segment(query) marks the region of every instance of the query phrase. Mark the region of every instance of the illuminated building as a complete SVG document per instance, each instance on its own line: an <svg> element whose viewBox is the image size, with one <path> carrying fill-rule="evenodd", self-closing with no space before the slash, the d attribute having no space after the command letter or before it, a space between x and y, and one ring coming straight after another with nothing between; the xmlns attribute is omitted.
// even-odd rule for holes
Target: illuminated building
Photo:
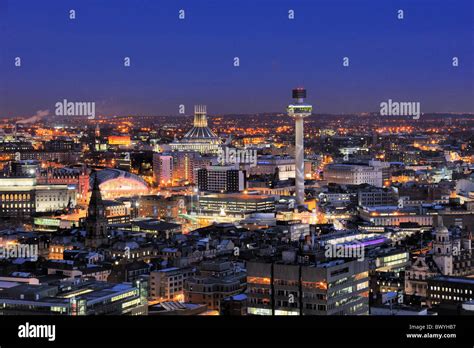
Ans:
<svg viewBox="0 0 474 348"><path fill-rule="evenodd" d="M46 262L45 267L48 275L56 275L60 274L62 277L62 279L68 279L72 280L80 278L93 278L98 281L106 281L111 272L110 268L101 266L102 265L85 264L81 262L70 260L66 260L61 257L61 259L49 260Z"/></svg>
<svg viewBox="0 0 474 348"><path fill-rule="evenodd" d="M287 156L270 156L259 156L257 160L257 165L249 167L249 175L273 175L278 172L278 180L286 180L290 178L295 178L295 170L296 172L295 159Z"/></svg>
<svg viewBox="0 0 474 348"><path fill-rule="evenodd" d="M77 192L76 186L72 185L36 185L35 190L35 208L36 212L54 212L60 210L66 209L70 209L74 208L76 204L76 200Z"/></svg>
<svg viewBox="0 0 474 348"><path fill-rule="evenodd" d="M265 182L261 181L247 181L249 190L265 195L284 196L292 196L296 186L287 184L285 185L279 185L271 187L267 187Z"/></svg>
<svg viewBox="0 0 474 348"><path fill-rule="evenodd" d="M450 187L448 185L432 184L422 184L414 182L410 182L399 186L398 191L400 197L404 197L404 206L412 206L417 207L423 204L448 204L450 196Z"/></svg>
<svg viewBox="0 0 474 348"><path fill-rule="evenodd" d="M221 301L225 298L242 293L245 289L246 274L244 270L232 267L232 264L228 261L203 261L198 273L185 281L184 286L185 301L198 304L207 304L208 308L212 310L219 310Z"/></svg>
<svg viewBox="0 0 474 348"><path fill-rule="evenodd" d="M173 267L171 268L162 269L150 272L150 297L160 301L184 301L184 282L189 278L195 275L195 269L189 268L181 268Z"/></svg>
<svg viewBox="0 0 474 348"><path fill-rule="evenodd" d="M394 272L398 273L404 271L409 262L409 252L401 250L396 249L385 252L384 253L382 248L381 251L377 253L375 257L374 256L376 271L379 272Z"/></svg>
<svg viewBox="0 0 474 348"><path fill-rule="evenodd" d="M69 229L81 227L81 224L86 216L86 210L82 209L76 212L64 214L58 216L38 217L34 217L34 222L35 230L39 231L52 232L58 231L60 229ZM134 217L135 207L127 201L121 202L123 201L102 200L105 208L105 213L108 223L111 224L127 223Z"/></svg>
<svg viewBox="0 0 474 348"><path fill-rule="evenodd" d="M108 137L108 143L109 145L122 146L130 146L131 144L131 139L129 135L125 136L121 135L122 136L117 136L113 135Z"/></svg>
<svg viewBox="0 0 474 348"><path fill-rule="evenodd" d="M135 174L116 169L106 169L95 172L97 177L102 195L106 199L113 199L121 197L127 197L140 196L148 193L149 191L148 187L145 181Z"/></svg>
<svg viewBox="0 0 474 348"><path fill-rule="evenodd" d="M153 254L153 249L152 245L140 244L134 241L117 241L110 247L105 251L105 255L109 258L120 261L122 260L126 263L137 261L148 261Z"/></svg>
<svg viewBox="0 0 474 348"><path fill-rule="evenodd" d="M105 208L105 215L107 219L109 224L118 223L126 223L130 221L131 213L131 207L123 202L116 201L112 200L102 200Z"/></svg>
<svg viewBox="0 0 474 348"><path fill-rule="evenodd" d="M435 264L430 257L423 255L419 255L406 269L405 276L404 291L406 295L414 295L425 299L427 295L427 280L432 277L439 275L438 271Z"/></svg>
<svg viewBox="0 0 474 348"><path fill-rule="evenodd" d="M406 164L417 164L421 157L421 152L419 151L403 151L401 155L402 157L402 161Z"/></svg>
<svg viewBox="0 0 474 348"><path fill-rule="evenodd" d="M138 213L139 217L150 217L162 219L177 219L180 214L185 214L187 210L186 207L186 202L184 196L174 195L170 197L166 197L158 195L146 195L140 197L138 201Z"/></svg>
<svg viewBox="0 0 474 348"><path fill-rule="evenodd" d="M52 242L49 246L48 260L63 260L65 250L70 250L74 249L72 244L68 245L54 241L56 242Z"/></svg>
<svg viewBox="0 0 474 348"><path fill-rule="evenodd" d="M202 191L227 193L244 191L246 187L246 175L245 171L240 170L231 164L230 166L210 166L198 170L198 188Z"/></svg>
<svg viewBox="0 0 474 348"><path fill-rule="evenodd" d="M369 252L370 262L370 286L372 294L376 295L380 295L389 292L393 292L397 294L404 291L404 273L405 269L410 263L410 253L402 249L390 248L375 248ZM378 299L382 299L379 296Z"/></svg>
<svg viewBox="0 0 474 348"><path fill-rule="evenodd" d="M253 145L265 144L266 143L266 139L264 137L254 136L246 136L248 137L244 137L241 141L244 146Z"/></svg>
<svg viewBox="0 0 474 348"><path fill-rule="evenodd" d="M128 224L122 224L118 226L125 231L141 232L145 233L156 234L157 236L171 238L175 234L180 234L182 231L182 225L168 222L156 219L139 219L141 220L133 221Z"/></svg>
<svg viewBox="0 0 474 348"><path fill-rule="evenodd" d="M40 162L33 160L24 160L22 161L12 161L11 164L11 175L17 177L32 177L36 176L39 170L40 166Z"/></svg>
<svg viewBox="0 0 474 348"><path fill-rule="evenodd" d="M147 286L145 281L137 281L133 283L123 283L119 284L101 281L85 281L78 283L77 280L63 286L42 284L38 285L22 284L16 285L2 291L0 298L0 315L29 315L33 314L56 315L147 315Z"/></svg>
<svg viewBox="0 0 474 348"><path fill-rule="evenodd" d="M442 218L438 217L437 226L433 231L434 239L432 246L432 253L418 256L406 270L405 275L405 293L411 295L416 295L424 299L428 296L428 280L436 276L464 276L468 277L474 275L474 269L472 266L474 263L474 254L472 248L472 235L464 231L454 237L455 228L451 231L444 227Z"/></svg>
<svg viewBox="0 0 474 348"><path fill-rule="evenodd" d="M453 235L443 224L441 216L438 216L438 227L436 227L434 231L433 252L432 257L442 275L468 276L474 274L474 260L472 246L472 236L469 232L461 231L461 235L456 238Z"/></svg>
<svg viewBox="0 0 474 348"><path fill-rule="evenodd" d="M0 145L0 153L11 153L13 154L17 152L27 152L34 151L34 149L31 143L32 142L20 141L16 141L14 142L1 142Z"/></svg>
<svg viewBox="0 0 474 348"><path fill-rule="evenodd" d="M204 105L195 105L194 116L194 127L186 133L184 137L180 140L175 139L170 145L173 151L195 151L204 154L217 154L221 145L221 140L208 126L206 106Z"/></svg>
<svg viewBox="0 0 474 348"><path fill-rule="evenodd" d="M349 205L354 199L354 193L348 191L339 186L335 187L330 186L328 191L322 192L318 195L319 201L322 204L327 204L336 207L343 207Z"/></svg>
<svg viewBox="0 0 474 348"><path fill-rule="evenodd" d="M288 114L295 119L295 142L296 176L295 174L296 182L296 200L298 205L304 205L304 130L304 126L303 119L311 115L312 111L312 106L303 103L306 96L306 90L302 88L293 89L292 95L295 100L295 104L288 105Z"/></svg>
<svg viewBox="0 0 474 348"><path fill-rule="evenodd" d="M391 182L396 183L404 183L412 181L415 181L415 171L413 170L402 170L392 173L390 180Z"/></svg>
<svg viewBox="0 0 474 348"><path fill-rule="evenodd" d="M210 160L202 157L199 152L187 151L177 151L169 153L153 153L153 174L155 183L160 186L171 186L192 184L197 181L197 170L205 167L210 164Z"/></svg>
<svg viewBox="0 0 474 348"><path fill-rule="evenodd" d="M173 179L173 156L168 154L158 153L153 153L153 173L155 182L159 185L163 186L170 185Z"/></svg>
<svg viewBox="0 0 474 348"><path fill-rule="evenodd" d="M71 139L57 138L59 139L56 139L45 142L44 146L46 151L50 151L54 152L59 151L80 151L80 144L77 142L75 142Z"/></svg>
<svg viewBox="0 0 474 348"><path fill-rule="evenodd" d="M79 214L70 216L72 215L65 215L58 217L34 217L34 226L36 231L51 232L55 232L61 229L69 229L76 228L80 227L80 219Z"/></svg>
<svg viewBox="0 0 474 348"><path fill-rule="evenodd" d="M273 212L275 208L275 197L263 195L237 194L231 193L233 194L220 194L202 195L199 199L199 211L208 215L227 215L244 218L247 215L258 212Z"/></svg>
<svg viewBox="0 0 474 348"><path fill-rule="evenodd" d="M180 184L191 184L197 182L197 170L205 167L210 164L210 160L204 157L203 158L199 152L178 152L172 152L173 160L173 182Z"/></svg>
<svg viewBox="0 0 474 348"><path fill-rule="evenodd" d="M358 206L382 206L397 205L399 196L396 190L390 187L388 188L380 188L370 186L363 188L362 187L358 190L357 194Z"/></svg>
<svg viewBox="0 0 474 348"><path fill-rule="evenodd" d="M0 217L28 217L38 212L52 212L68 208L74 208L76 204L76 199L77 191L75 186L69 185L39 185L35 178L0 178Z"/></svg>
<svg viewBox="0 0 474 348"><path fill-rule="evenodd" d="M285 233L290 240L295 241L299 239L303 235L308 235L310 231L309 223L304 223L301 219L297 219L296 216L292 220L281 219L281 216L277 216L276 226Z"/></svg>
<svg viewBox="0 0 474 348"><path fill-rule="evenodd" d="M359 216L364 220L372 223L376 226L398 226L402 223L410 222L419 224L421 226L432 226L433 220L433 215L420 214L419 209L411 208L399 208L396 206L377 206L373 207L359 207Z"/></svg>
<svg viewBox="0 0 474 348"><path fill-rule="evenodd" d="M86 170L82 170L74 168L61 168L57 169L51 168L46 169L48 170L42 170L38 173L37 178L38 184L55 185L76 185L78 193L77 198L77 202L85 203L88 197L89 185L89 175Z"/></svg>
<svg viewBox="0 0 474 348"><path fill-rule="evenodd" d="M390 164L377 161L370 161L367 165L360 163L336 163L327 165L324 169L324 180L330 183L348 185L369 184L376 187L383 187L384 173Z"/></svg>
<svg viewBox="0 0 474 348"><path fill-rule="evenodd" d="M107 151L109 146L105 138L99 137L95 137L93 140L93 142L90 146L91 149L93 149L93 151L101 152L105 152Z"/></svg>
<svg viewBox="0 0 474 348"><path fill-rule="evenodd" d="M427 302L430 307L442 304L442 305L449 304L460 304L464 302L474 301L474 278L439 276L427 280ZM458 314L457 311L451 314Z"/></svg>
<svg viewBox="0 0 474 348"><path fill-rule="evenodd" d="M115 159L115 163L116 163L115 167L118 169L122 170L129 171L132 169L132 161L129 153L124 153L126 154L122 154L116 158Z"/></svg>
<svg viewBox="0 0 474 348"><path fill-rule="evenodd" d="M23 152L20 153L21 160L30 160L45 161L65 163L75 164L78 163L81 157L81 153L78 151L47 151L39 150L41 151L33 150L35 151Z"/></svg>
<svg viewBox="0 0 474 348"><path fill-rule="evenodd" d="M247 263L248 315L367 315L369 311L369 289L368 262L353 260L335 260L314 265L302 265L295 263L296 256L294 252L288 252L283 258L283 262L276 263L253 261Z"/></svg>

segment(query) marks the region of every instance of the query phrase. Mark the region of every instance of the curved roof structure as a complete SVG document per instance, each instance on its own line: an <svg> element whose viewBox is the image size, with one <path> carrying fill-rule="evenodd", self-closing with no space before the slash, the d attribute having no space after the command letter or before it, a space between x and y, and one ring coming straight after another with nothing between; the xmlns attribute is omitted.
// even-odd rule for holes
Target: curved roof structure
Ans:
<svg viewBox="0 0 474 348"><path fill-rule="evenodd" d="M99 180L99 185L100 185L107 181L119 178L127 179L132 180L147 186L147 183L143 179L136 175L132 173L117 169L112 168L109 168L94 172L96 174L90 177L90 186L93 187L94 176Z"/></svg>
<svg viewBox="0 0 474 348"><path fill-rule="evenodd" d="M128 197L146 194L148 193L148 185L143 179L136 175L119 169L108 168L95 172L95 174L90 176L90 187L93 187L93 183L96 177L97 178L102 195L106 199L112 199L120 197Z"/></svg>
<svg viewBox="0 0 474 348"><path fill-rule="evenodd" d="M183 140L186 139L216 139L219 137L208 127L198 127L194 126L193 128L188 131L185 135Z"/></svg>

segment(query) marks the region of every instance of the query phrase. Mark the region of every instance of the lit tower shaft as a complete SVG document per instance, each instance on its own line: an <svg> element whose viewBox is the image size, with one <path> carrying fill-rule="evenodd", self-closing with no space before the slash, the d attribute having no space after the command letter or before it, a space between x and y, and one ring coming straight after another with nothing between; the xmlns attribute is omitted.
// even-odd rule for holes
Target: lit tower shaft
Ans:
<svg viewBox="0 0 474 348"><path fill-rule="evenodd" d="M195 105L194 110L194 127L208 127L207 118L206 113L207 115L207 109L206 105Z"/></svg>
<svg viewBox="0 0 474 348"><path fill-rule="evenodd" d="M296 176L295 180L296 192L296 200L298 205L304 205L304 132L303 119L306 117L311 115L312 111L312 106L304 103L304 99L306 98L306 90L302 88L297 88L292 90L292 95L295 100L295 104L290 104L287 109L289 115L295 119L295 146Z"/></svg>

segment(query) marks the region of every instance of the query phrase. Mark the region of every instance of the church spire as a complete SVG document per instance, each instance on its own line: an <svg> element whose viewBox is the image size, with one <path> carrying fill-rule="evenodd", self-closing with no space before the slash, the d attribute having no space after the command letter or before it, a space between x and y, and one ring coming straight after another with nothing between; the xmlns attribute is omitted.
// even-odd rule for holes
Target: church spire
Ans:
<svg viewBox="0 0 474 348"><path fill-rule="evenodd" d="M108 242L107 229L108 221L105 214L105 206L103 202L100 190L98 177L97 176L97 171L92 174L93 180L93 186L86 219L85 218L86 236L86 247L96 248Z"/></svg>
<svg viewBox="0 0 474 348"><path fill-rule="evenodd" d="M99 183L96 172L94 172L93 175L93 184L91 196L88 209L88 217L97 217L103 215L105 218L105 213L104 206L100 190Z"/></svg>

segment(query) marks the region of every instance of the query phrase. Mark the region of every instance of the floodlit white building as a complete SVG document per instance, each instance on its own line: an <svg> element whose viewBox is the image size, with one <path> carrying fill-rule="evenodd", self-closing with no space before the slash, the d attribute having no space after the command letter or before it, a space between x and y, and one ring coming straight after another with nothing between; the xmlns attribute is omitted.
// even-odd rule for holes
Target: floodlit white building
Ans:
<svg viewBox="0 0 474 348"><path fill-rule="evenodd" d="M0 178L0 216L5 217L15 217L30 216L37 212L51 212L68 208L74 208L76 204L76 200L78 191L76 185L38 185L35 178L16 178L10 177L8 178Z"/></svg>
<svg viewBox="0 0 474 348"><path fill-rule="evenodd" d="M369 161L368 165L362 164L344 163L330 164L324 168L324 179L329 183L348 185L352 185L369 184L378 187L383 187L383 173L389 165L388 163L377 161Z"/></svg>

